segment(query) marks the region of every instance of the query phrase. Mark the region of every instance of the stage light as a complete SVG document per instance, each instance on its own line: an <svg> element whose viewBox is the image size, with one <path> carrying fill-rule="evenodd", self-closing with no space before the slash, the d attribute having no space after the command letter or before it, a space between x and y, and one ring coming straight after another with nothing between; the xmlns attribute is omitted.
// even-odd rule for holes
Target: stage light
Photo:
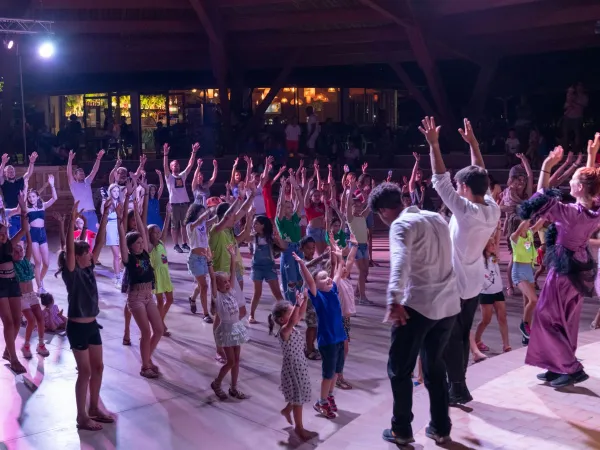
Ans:
<svg viewBox="0 0 600 450"><path fill-rule="evenodd" d="M38 50L39 56L46 59L51 58L54 54L55 50L54 45L50 42L45 42L40 45L40 46Z"/></svg>
<svg viewBox="0 0 600 450"><path fill-rule="evenodd" d="M6 45L9 50L13 48L14 44L14 41L13 40L9 40Z"/></svg>

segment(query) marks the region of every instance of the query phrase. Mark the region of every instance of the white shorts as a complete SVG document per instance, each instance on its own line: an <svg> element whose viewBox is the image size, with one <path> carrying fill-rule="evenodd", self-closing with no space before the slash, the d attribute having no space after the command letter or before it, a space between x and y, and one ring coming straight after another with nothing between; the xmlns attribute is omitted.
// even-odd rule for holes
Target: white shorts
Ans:
<svg viewBox="0 0 600 450"><path fill-rule="evenodd" d="M36 305L40 305L40 303L37 294L34 292L30 292L28 293L23 293L21 296L21 305L22 311L29 309L31 309L31 306Z"/></svg>

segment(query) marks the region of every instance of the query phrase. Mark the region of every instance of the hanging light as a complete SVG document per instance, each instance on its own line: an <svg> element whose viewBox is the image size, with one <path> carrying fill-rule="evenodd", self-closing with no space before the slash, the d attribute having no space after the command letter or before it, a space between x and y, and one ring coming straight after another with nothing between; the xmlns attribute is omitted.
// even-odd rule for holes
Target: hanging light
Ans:
<svg viewBox="0 0 600 450"><path fill-rule="evenodd" d="M284 97L284 98L281 99L281 103L288 103L288 99Z"/></svg>
<svg viewBox="0 0 600 450"><path fill-rule="evenodd" d="M292 89L289 87L284 87L283 90L283 92L291 92Z"/></svg>
<svg viewBox="0 0 600 450"><path fill-rule="evenodd" d="M334 88L330 87L329 89L328 87L328 92L332 92L330 93L336 92L336 88Z"/></svg>

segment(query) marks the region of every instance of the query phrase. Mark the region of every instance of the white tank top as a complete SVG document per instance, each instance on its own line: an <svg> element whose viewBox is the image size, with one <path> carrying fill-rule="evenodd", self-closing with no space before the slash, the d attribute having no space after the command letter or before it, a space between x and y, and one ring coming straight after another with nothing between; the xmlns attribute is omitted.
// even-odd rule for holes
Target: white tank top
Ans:
<svg viewBox="0 0 600 450"><path fill-rule="evenodd" d="M199 226L193 229L191 223L186 226L186 229L191 249L202 248L208 248L208 239L206 227L206 222L202 222Z"/></svg>

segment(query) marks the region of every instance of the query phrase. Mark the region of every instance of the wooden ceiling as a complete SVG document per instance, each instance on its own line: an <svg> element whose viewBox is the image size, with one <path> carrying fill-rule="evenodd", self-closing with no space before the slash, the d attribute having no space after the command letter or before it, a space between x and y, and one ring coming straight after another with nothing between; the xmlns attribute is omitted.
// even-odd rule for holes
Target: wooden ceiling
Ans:
<svg viewBox="0 0 600 450"><path fill-rule="evenodd" d="M295 54L292 67L303 67L417 61L422 66L441 59L465 59L476 63L494 57L600 46L600 36L594 35L594 25L600 18L600 2L596 0L4 0L0 7L0 16L54 21L58 55L53 61L45 63L45 70L57 73L87 73L147 71L214 70L218 65L248 70L283 67L285 60ZM25 71L40 69L32 54L25 62Z"/></svg>

